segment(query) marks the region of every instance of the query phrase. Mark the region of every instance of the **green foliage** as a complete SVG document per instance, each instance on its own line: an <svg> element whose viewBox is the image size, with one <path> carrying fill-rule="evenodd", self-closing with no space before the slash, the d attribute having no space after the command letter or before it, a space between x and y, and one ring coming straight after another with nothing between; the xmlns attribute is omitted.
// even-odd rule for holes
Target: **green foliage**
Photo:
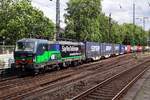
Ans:
<svg viewBox="0 0 150 100"><path fill-rule="evenodd" d="M37 35L46 36L52 37L54 32L54 25L51 20L50 20L44 16L43 12L42 12L37 9L32 7L31 2L28 0L0 0L0 25L1 23L0 30L0 36L4 36L8 39L5 41L9 44L14 44L18 39L30 37L30 35L35 36Z"/></svg>
<svg viewBox="0 0 150 100"><path fill-rule="evenodd" d="M146 37L148 36L146 32L144 31L142 27L136 26L135 26L132 24L124 24L119 27L122 27L122 31L121 34L123 34L123 41L121 41L125 44L138 45L146 45L147 39ZM135 31L134 29L135 27Z"/></svg>

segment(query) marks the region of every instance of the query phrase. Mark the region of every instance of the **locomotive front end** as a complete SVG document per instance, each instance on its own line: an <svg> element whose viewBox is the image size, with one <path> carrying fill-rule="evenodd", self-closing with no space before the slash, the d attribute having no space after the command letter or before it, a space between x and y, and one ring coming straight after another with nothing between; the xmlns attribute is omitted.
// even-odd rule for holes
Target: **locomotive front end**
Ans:
<svg viewBox="0 0 150 100"><path fill-rule="evenodd" d="M27 40L21 40L16 43L16 47L14 53L15 64L17 69L25 70L28 69L32 69L34 64L35 52L35 42Z"/></svg>

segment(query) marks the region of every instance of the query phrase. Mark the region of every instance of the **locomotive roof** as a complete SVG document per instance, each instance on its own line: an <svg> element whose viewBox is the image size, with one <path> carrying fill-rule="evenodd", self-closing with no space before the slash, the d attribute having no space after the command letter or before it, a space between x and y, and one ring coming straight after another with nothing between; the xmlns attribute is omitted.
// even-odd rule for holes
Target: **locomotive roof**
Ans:
<svg viewBox="0 0 150 100"><path fill-rule="evenodd" d="M39 43L43 42L41 43L47 43L48 41L43 39L39 39L29 38L25 38L17 41L18 42L41 42Z"/></svg>
<svg viewBox="0 0 150 100"><path fill-rule="evenodd" d="M84 45L83 42L77 42L65 41L50 41L47 43L52 44L63 44L76 45Z"/></svg>
<svg viewBox="0 0 150 100"><path fill-rule="evenodd" d="M43 43L56 44L63 44L76 45L84 45L84 43L82 42L78 42L64 41L50 41L42 39L26 38L16 41L19 42L32 42Z"/></svg>

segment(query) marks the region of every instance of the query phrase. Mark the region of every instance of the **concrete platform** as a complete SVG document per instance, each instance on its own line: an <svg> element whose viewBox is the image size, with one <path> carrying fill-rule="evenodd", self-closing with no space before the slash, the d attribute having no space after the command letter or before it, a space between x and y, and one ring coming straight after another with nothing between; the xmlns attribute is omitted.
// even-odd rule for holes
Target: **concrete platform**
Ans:
<svg viewBox="0 0 150 100"><path fill-rule="evenodd" d="M150 68L135 84L131 87L127 93L121 100L150 100Z"/></svg>

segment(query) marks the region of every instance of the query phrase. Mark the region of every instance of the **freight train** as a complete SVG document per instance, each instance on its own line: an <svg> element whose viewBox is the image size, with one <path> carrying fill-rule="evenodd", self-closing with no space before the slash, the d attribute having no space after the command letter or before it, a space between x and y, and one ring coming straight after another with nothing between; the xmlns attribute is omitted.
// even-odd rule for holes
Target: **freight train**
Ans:
<svg viewBox="0 0 150 100"><path fill-rule="evenodd" d="M30 72L36 74L43 70L47 70L57 68L55 69L59 69L63 67L74 66L81 64L84 62L86 62L98 60L105 57L106 58L107 58L113 55L118 55L122 54L129 53L132 51L142 51L142 46L135 46L133 47L129 45L116 44L106 43L86 42L82 42L62 41L50 41L42 39L38 39L26 38L18 41L17 40L16 46L14 51L15 67L16 68L20 70L18 71L25 72Z"/></svg>

